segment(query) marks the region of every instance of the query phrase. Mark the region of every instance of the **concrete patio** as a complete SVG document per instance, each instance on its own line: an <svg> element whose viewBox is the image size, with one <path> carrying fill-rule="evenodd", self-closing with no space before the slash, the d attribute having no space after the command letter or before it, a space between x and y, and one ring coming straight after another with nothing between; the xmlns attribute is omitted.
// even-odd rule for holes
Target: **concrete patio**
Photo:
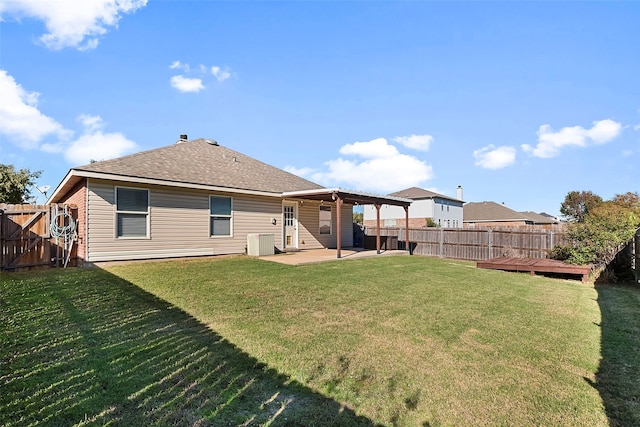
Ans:
<svg viewBox="0 0 640 427"><path fill-rule="evenodd" d="M262 260L276 262L289 265L299 265L331 261L337 261L380 256L406 256L410 254L404 250L388 250L382 251L378 255L375 250L371 250L359 248L348 248L341 250L341 258L336 257L337 249L322 249L304 250L257 257Z"/></svg>

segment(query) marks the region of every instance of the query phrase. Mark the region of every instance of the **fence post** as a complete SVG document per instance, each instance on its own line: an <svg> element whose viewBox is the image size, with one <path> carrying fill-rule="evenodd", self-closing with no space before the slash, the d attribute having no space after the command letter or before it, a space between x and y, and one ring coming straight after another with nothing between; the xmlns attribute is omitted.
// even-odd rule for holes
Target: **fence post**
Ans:
<svg viewBox="0 0 640 427"><path fill-rule="evenodd" d="M640 285L640 228L637 228L634 240L634 246L633 251L635 260L634 264L634 269L636 276L636 285Z"/></svg>
<svg viewBox="0 0 640 427"><path fill-rule="evenodd" d="M444 244L444 228L441 227L440 229L439 244L439 257L443 258L444 254L443 248Z"/></svg>
<svg viewBox="0 0 640 427"><path fill-rule="evenodd" d="M492 229L488 229L488 234L487 232L488 238L488 258L486 259L491 259L492 257Z"/></svg>

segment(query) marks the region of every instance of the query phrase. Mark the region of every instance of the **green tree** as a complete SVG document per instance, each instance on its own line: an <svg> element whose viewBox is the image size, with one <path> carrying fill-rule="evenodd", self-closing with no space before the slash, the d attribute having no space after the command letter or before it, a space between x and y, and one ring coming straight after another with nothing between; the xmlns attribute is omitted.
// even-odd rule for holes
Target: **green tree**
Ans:
<svg viewBox="0 0 640 427"><path fill-rule="evenodd" d="M560 212L568 221L582 222L589 211L603 202L602 198L590 191L572 191L568 193L560 207Z"/></svg>
<svg viewBox="0 0 640 427"><path fill-rule="evenodd" d="M615 197L611 200L615 203L628 208L636 212L640 212L640 195L636 192L629 192L619 195L615 195Z"/></svg>
<svg viewBox="0 0 640 427"><path fill-rule="evenodd" d="M602 267L606 266L614 259L616 255L633 237L637 228L640 224L640 218L635 211L613 201L607 201L592 209L585 217L583 222L570 224L567 230L572 240L577 244L570 260L576 263L583 264L592 263Z"/></svg>
<svg viewBox="0 0 640 427"><path fill-rule="evenodd" d="M427 217L426 220L426 226L429 227L438 227L438 224L435 222L433 218Z"/></svg>
<svg viewBox="0 0 640 427"><path fill-rule="evenodd" d="M584 215L581 221L574 221L567 226L567 232L573 244L565 246L556 246L551 254L551 258L560 259L573 264L593 264L597 272L601 272L607 269L608 275L614 280L621 271L630 267L630 260L620 262L621 251L631 240L640 225L640 198L637 193L624 193L590 208Z"/></svg>
<svg viewBox="0 0 640 427"><path fill-rule="evenodd" d="M42 171L32 171L28 169L24 169L16 170L13 165L0 164L0 203L15 204L23 203L25 199L29 198L31 193L30 188L35 184L35 180L40 177Z"/></svg>
<svg viewBox="0 0 640 427"><path fill-rule="evenodd" d="M359 224L363 224L363 213L361 212L354 212L353 215L353 222Z"/></svg>

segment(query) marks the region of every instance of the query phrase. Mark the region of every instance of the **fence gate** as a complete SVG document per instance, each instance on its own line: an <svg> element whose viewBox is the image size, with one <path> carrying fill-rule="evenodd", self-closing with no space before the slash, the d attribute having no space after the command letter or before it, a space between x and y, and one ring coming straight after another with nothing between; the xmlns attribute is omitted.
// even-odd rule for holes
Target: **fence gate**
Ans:
<svg viewBox="0 0 640 427"><path fill-rule="evenodd" d="M50 265L51 259L50 230L50 207L41 205L0 205L0 243L1 251L0 270L12 270L21 268Z"/></svg>
<svg viewBox="0 0 640 427"><path fill-rule="evenodd" d="M76 220L72 214L76 206L64 205L16 205L0 204L0 270L13 270L43 266L67 266L71 257L77 251L73 244L77 240L76 229Z"/></svg>

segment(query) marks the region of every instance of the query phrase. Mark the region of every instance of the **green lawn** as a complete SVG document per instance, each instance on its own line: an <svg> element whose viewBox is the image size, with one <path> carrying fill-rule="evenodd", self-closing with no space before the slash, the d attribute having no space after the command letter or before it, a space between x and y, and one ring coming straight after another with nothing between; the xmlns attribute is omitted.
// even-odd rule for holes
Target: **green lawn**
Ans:
<svg viewBox="0 0 640 427"><path fill-rule="evenodd" d="M455 425L640 425L640 362L637 350L640 339L640 290L634 288L594 287L577 282L477 269L470 263L413 256L370 258L301 266L286 266L243 257L143 263L97 268L3 274L0 285L0 426L32 425L390 425L422 426Z"/></svg>

